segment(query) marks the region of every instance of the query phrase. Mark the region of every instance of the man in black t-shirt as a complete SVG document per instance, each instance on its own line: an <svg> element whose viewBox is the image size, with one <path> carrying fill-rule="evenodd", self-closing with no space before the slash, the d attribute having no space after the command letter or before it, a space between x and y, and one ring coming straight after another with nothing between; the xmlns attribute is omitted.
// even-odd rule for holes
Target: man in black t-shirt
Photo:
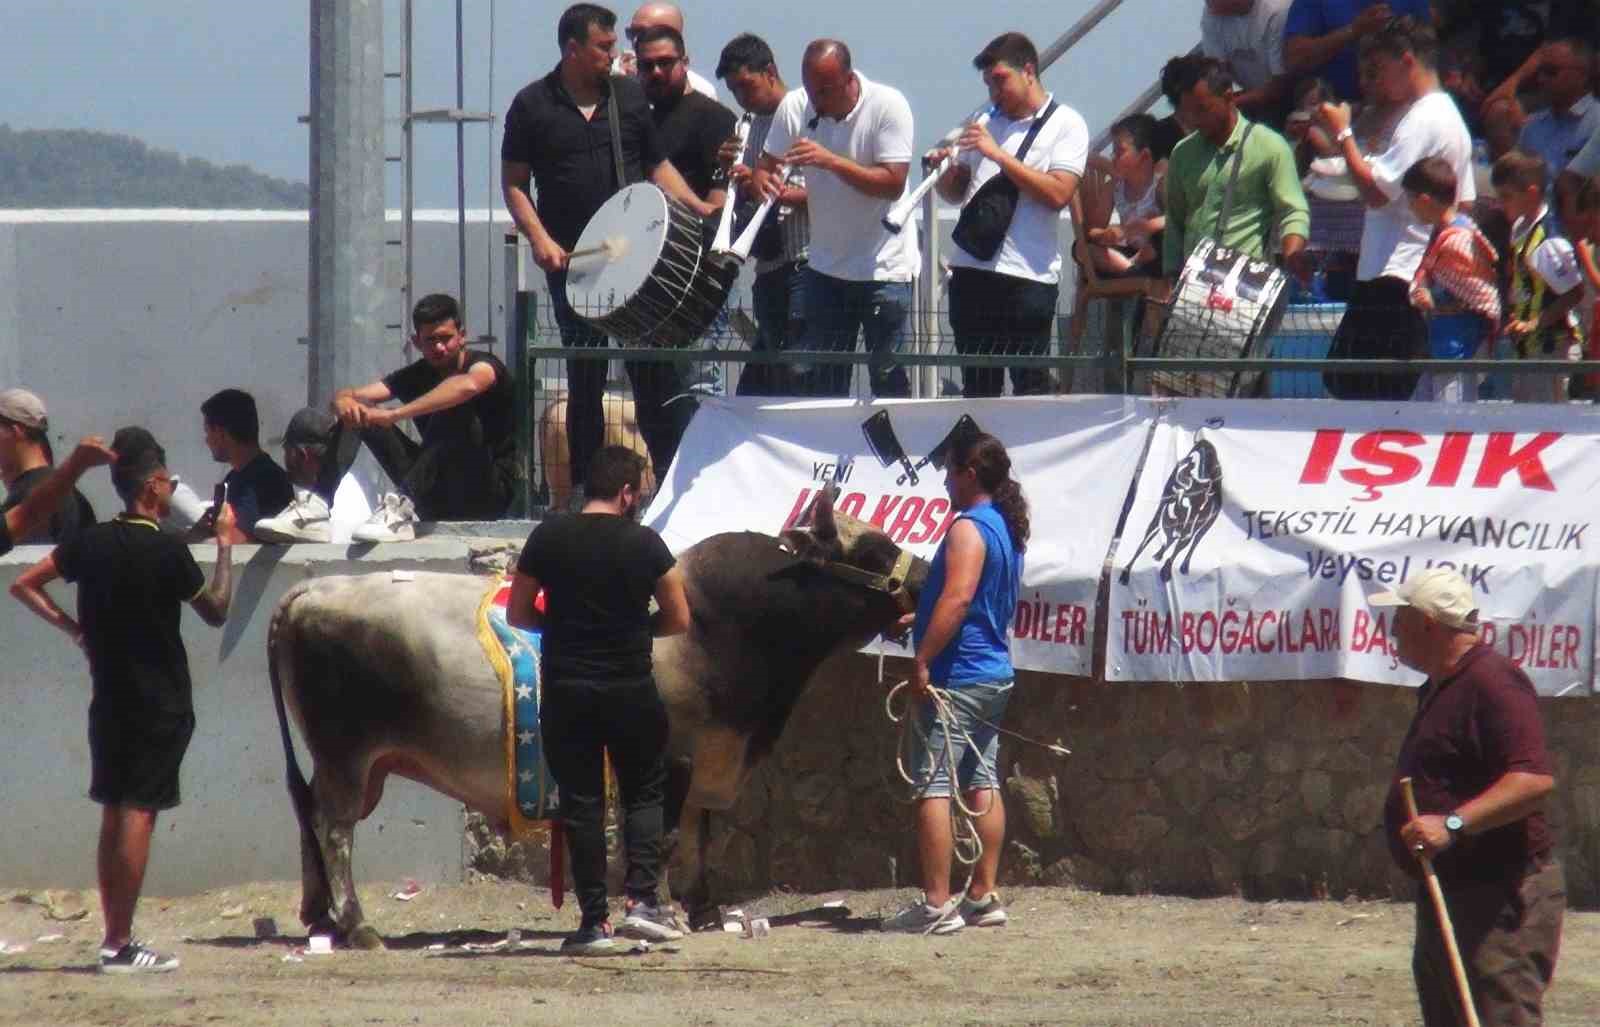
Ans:
<svg viewBox="0 0 1600 1027"><path fill-rule="evenodd" d="M521 628L542 630L541 726L547 762L557 783L582 919L581 929L564 943L562 951L579 954L604 952L612 947L607 904L604 820L604 760L608 752L621 792L627 860L624 935L658 942L682 936L672 916L657 903L662 846L667 716L652 674L652 639L686 632L690 615L682 576L665 544L654 532L634 522L641 503L642 457L624 447L608 446L595 456L585 480L586 503L580 513L546 520L531 532L518 563L507 608L507 621ZM534 605L541 587L546 595L543 614ZM648 612L653 597L659 612Z"/></svg>
<svg viewBox="0 0 1600 1027"><path fill-rule="evenodd" d="M175 970L178 960L152 951L131 938L132 922L158 812L179 804L179 769L194 728L191 679L180 629L181 606L187 601L209 626L224 624L231 597L231 541L235 519L228 503L216 514L217 565L209 587L186 545L157 527L170 506L173 483L160 446L134 444L125 429L112 443L118 453L112 480L127 509L117 519L92 526L22 574L13 588L14 595L33 612L71 637L88 655L92 685L88 732L91 758L90 798L103 806L97 871L106 926L99 967L106 974ZM57 577L78 584L78 617L70 617L44 590Z"/></svg>
<svg viewBox="0 0 1600 1027"><path fill-rule="evenodd" d="M116 455L96 436L90 436L83 439L64 463L41 482L19 503L0 510L0 556L10 552L17 538L24 537L48 520L50 515L73 490L77 480L88 468L112 462Z"/></svg>
<svg viewBox="0 0 1600 1027"><path fill-rule="evenodd" d="M337 391L331 407L342 424L330 445L337 462L336 482L353 461L355 438L365 443L423 520L482 520L502 517L511 499L517 472L513 383L507 367L492 354L466 349L466 337L456 299L441 293L420 298L413 310L414 343L423 358L373 383ZM397 522L393 497L386 497L371 523L355 530L357 541L395 541L415 535L403 516ZM414 420L422 439L419 446L396 427L397 421ZM378 405L396 399L401 405L387 408Z"/></svg>
<svg viewBox="0 0 1600 1027"><path fill-rule="evenodd" d="M7 511L19 505L53 473L53 455L49 440L48 415L43 401L32 392L18 387L0 392L0 478L4 478L6 493L0 511ZM15 544L59 544L75 538L81 529L96 522L93 509L81 492L74 489L58 502L45 523L14 538Z"/></svg>
<svg viewBox="0 0 1600 1027"><path fill-rule="evenodd" d="M562 58L554 70L519 91L507 112L501 152L503 197L508 211L545 275L563 347L605 347L608 338L572 310L566 292L568 258L586 225L605 202L625 185L647 179L703 219L720 213L690 187L662 147L644 92L634 79L609 75L617 38L614 12L594 4L575 4L562 14L556 30ZM625 364L633 388L637 421L651 453L657 479L661 478L692 411L685 402L670 402L685 390L673 364L630 360ZM567 360L568 384L567 427L575 482L601 447L605 431L603 399L608 363L601 359ZM623 179L618 181L612 142L609 100L616 101Z"/></svg>
<svg viewBox="0 0 1600 1027"><path fill-rule="evenodd" d="M229 542L253 542L255 525L260 518L275 515L293 501L293 489L287 474L261 447L259 441L259 414L253 396L243 390L232 388L219 391L201 405L206 445L215 460L231 467L223 482L227 489L227 502L235 514L237 533ZM196 528L202 538L213 528L210 514Z"/></svg>
<svg viewBox="0 0 1600 1027"><path fill-rule="evenodd" d="M643 30L636 39L638 76L648 101L662 152L678 171L695 194L720 209L727 185L726 172L717 157L719 148L734 134L737 119L732 111L717 101L688 89L688 63L683 38L677 30L668 26L656 26Z"/></svg>

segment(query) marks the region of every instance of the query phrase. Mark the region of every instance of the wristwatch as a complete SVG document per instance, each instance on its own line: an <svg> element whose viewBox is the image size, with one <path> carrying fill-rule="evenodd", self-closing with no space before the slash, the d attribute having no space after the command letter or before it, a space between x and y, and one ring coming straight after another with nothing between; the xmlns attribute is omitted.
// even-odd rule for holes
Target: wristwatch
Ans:
<svg viewBox="0 0 1600 1027"><path fill-rule="evenodd" d="M1347 139L1353 137L1353 131L1351 127L1345 126L1335 136L1333 141L1337 144L1341 144Z"/></svg>
<svg viewBox="0 0 1600 1027"><path fill-rule="evenodd" d="M1457 813L1452 812L1445 817L1444 824L1451 837L1454 842L1464 830L1465 823L1462 817Z"/></svg>

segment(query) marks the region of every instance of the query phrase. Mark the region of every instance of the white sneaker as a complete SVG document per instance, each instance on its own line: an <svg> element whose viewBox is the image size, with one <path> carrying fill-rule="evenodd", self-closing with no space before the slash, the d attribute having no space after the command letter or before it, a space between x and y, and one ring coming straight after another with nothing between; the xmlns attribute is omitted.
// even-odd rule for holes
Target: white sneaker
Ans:
<svg viewBox="0 0 1600 1027"><path fill-rule="evenodd" d="M409 541L415 539L415 525L417 520L411 499L394 493L385 493L370 519L352 531L352 540L358 542L388 542Z"/></svg>
<svg viewBox="0 0 1600 1027"><path fill-rule="evenodd" d="M326 543L332 542L331 515L328 504L312 490L295 487L295 498L287 508L275 516L257 521L253 533L258 541L278 543L315 542Z"/></svg>

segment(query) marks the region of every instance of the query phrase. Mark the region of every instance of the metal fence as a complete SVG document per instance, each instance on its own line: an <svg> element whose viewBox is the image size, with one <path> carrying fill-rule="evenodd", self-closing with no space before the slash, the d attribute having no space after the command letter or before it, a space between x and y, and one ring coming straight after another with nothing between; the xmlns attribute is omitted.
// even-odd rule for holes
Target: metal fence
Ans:
<svg viewBox="0 0 1600 1027"><path fill-rule="evenodd" d="M1191 395L1286 400L1326 397L1324 370L1374 383L1395 380L1391 389L1374 386L1375 398L1409 396L1415 380L1455 381L1464 398L1509 401L1517 380L1549 383L1546 391L1529 398L1555 399L1568 375L1577 381L1600 372L1600 361L1494 358L1329 360L1328 351L1345 308L1339 303L1291 303L1280 322L1256 339L1234 325L1137 299L1093 300L1075 323L1069 295L1059 311L1045 352L1025 355L979 341L976 352L960 352L945 309L910 311L908 331L892 362L907 371L909 395L921 398L961 398L974 373L1001 376L1004 395L1024 391L1061 394ZM735 286L724 315L691 349L621 348L595 335L588 345L566 346L550 297L541 291L519 292L512 337L525 345L510 354L518 375L528 476L523 509L567 509L573 502L573 435L587 418L591 440L598 420L601 444L625 444L664 465L701 395L759 394L801 398L825 395L871 399L871 368L878 359L860 342L848 352L764 351L746 282ZM587 414L572 411L573 376L585 379L582 390L602 397ZM837 376L817 375L818 368L840 368ZM751 387L776 374L777 386Z"/></svg>

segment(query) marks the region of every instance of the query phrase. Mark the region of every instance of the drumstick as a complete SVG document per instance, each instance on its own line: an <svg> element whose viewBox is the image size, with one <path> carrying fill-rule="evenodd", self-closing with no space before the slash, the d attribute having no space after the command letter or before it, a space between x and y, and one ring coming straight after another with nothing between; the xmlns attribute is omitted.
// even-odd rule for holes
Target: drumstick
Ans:
<svg viewBox="0 0 1600 1027"><path fill-rule="evenodd" d="M600 255L604 255L607 261L614 261L621 258L627 254L629 247L628 241L626 237L618 235L605 238L599 244L573 251L569 255L569 261Z"/></svg>
<svg viewBox="0 0 1600 1027"><path fill-rule="evenodd" d="M1469 1027L1480 1027L1480 1022L1476 1012L1468 982L1443 894L1430 858L1419 853L1418 857L1424 868L1426 884L1433 903L1444 940L1459 998L1466 1015ZM1418 815L1411 777L1404 777L1399 781L1409 819L1416 820Z"/></svg>
<svg viewBox="0 0 1600 1027"><path fill-rule="evenodd" d="M714 241L711 248L713 253L729 252L732 233L734 209L736 204L738 191L730 180L725 198L723 208ZM747 111L738 122L735 136L738 146L738 152L733 163L737 167L744 159L753 115Z"/></svg>

